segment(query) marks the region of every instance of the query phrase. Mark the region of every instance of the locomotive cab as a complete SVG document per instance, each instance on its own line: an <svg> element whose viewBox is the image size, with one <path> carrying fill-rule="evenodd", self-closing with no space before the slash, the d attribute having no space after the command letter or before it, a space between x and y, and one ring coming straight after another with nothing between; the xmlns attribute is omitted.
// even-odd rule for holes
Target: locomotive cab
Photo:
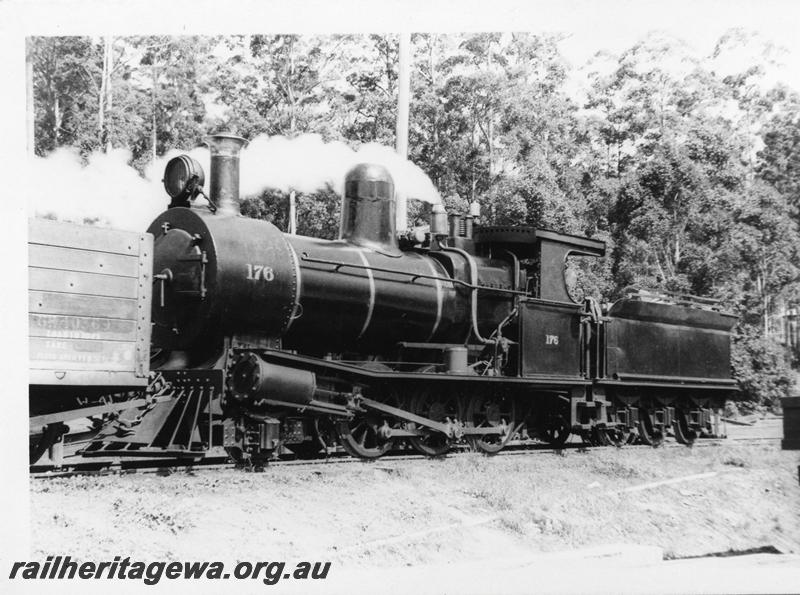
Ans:
<svg viewBox="0 0 800 595"><path fill-rule="evenodd" d="M519 302L518 328L519 348L515 350L518 356L518 376L540 378L584 379L588 374L583 355L583 343L590 330L583 319L584 306L572 298L567 283L567 264L570 256L602 257L605 253L605 244L601 241L529 227L494 226L479 228L475 235L478 249L490 254L501 252L513 254L519 261L526 264L528 281L526 294Z"/></svg>

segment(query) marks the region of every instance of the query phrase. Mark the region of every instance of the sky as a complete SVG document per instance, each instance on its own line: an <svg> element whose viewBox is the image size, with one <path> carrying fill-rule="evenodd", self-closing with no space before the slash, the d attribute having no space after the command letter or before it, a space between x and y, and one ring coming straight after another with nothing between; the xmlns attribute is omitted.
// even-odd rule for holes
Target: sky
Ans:
<svg viewBox="0 0 800 595"><path fill-rule="evenodd" d="M751 28L787 47L795 58L800 54L800 39L797 34L800 3L795 0L567 0L563 1L483 0L342 0L333 3L322 0L271 1L265 0L174 0L167 2L142 0L4 0L0 9L12 16L4 27L16 34L158 33L295 32L472 31L562 31L571 35L564 45L565 55L580 61L600 50L621 51L650 30L661 29L682 38L706 53L723 32L734 27Z"/></svg>
<svg viewBox="0 0 800 595"><path fill-rule="evenodd" d="M710 53L716 41L728 29L740 27L755 31L788 49L796 65L800 52L800 39L797 34L800 27L800 2L780 1L747 2L737 0L688 2L679 0L672 2L596 2L598 8L583 14L571 22L563 5L554 3L549 10L553 24L559 29L571 33L571 38L561 46L565 55L579 62L600 50L619 52L633 44L650 30L664 31L684 40L702 54ZM798 81L798 71L791 74ZM588 7L590 3L578 3Z"/></svg>
<svg viewBox="0 0 800 595"><path fill-rule="evenodd" d="M776 46L769 56L778 63L768 70L767 82L773 84L780 81L800 92L800 2L779 1L755 3L732 0L727 2L704 1L692 2L597 2L610 8L595 14L591 20L585 15L571 23L558 16L563 14L558 5L554 5L551 15L556 30L564 31L570 36L559 45L564 56L574 67L580 67L600 51L618 54L629 48L650 33L656 32L686 42L688 54L698 58L710 57L718 40L731 29L742 29L752 40L747 47L736 53L731 53L726 61L719 61L714 65L721 70L739 71L744 62L760 60L761 56L754 51L764 44L771 43Z"/></svg>

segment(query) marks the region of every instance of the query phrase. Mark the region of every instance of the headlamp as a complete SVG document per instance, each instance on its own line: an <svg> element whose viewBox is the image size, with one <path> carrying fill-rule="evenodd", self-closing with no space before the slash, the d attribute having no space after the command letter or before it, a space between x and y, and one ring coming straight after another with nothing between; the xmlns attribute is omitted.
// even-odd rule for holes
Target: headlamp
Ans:
<svg viewBox="0 0 800 595"><path fill-rule="evenodd" d="M181 155L170 160L165 167L163 182L165 190L173 200L173 204L185 202L194 198L200 191L205 182L205 177L203 169L197 161L186 155Z"/></svg>

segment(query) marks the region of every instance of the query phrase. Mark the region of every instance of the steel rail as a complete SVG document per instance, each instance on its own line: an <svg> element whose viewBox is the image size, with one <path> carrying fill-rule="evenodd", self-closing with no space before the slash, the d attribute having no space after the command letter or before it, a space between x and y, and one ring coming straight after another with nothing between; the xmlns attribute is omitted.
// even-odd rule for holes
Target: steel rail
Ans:
<svg viewBox="0 0 800 595"><path fill-rule="evenodd" d="M742 437L738 438L703 438L696 441L690 447L671 441L656 447L641 444L618 446L611 445L595 446L577 442L568 443L558 448L545 444L509 444L502 451L490 455L469 451L466 446L457 447L441 457L430 457L416 452L411 454L399 452L375 459L361 459L342 453L332 453L325 457L313 459L269 460L262 468L239 466L222 457L211 457L199 461L155 460L148 466L146 461L139 460L136 465L126 465L120 461L97 463L86 461L65 464L58 468L45 466L35 467L29 473L31 479L54 479L78 476L94 476L140 474L156 474L167 475L183 472L191 474L200 471L227 470L234 471L254 471L276 467L350 464L355 463L377 465L459 457L468 456L487 456L496 457L550 454L562 455L569 451L584 452L617 449L676 449L718 447L727 444L746 442L771 442L780 441L782 437ZM69 468L81 466L88 467L84 469Z"/></svg>

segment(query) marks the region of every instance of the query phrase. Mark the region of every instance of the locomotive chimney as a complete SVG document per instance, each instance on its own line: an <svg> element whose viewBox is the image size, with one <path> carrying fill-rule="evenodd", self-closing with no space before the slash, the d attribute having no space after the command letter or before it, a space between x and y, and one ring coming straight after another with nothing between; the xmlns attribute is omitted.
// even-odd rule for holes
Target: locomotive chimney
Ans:
<svg viewBox="0 0 800 595"><path fill-rule="evenodd" d="M393 180L387 169L380 165L363 163L355 166L346 174L340 231L340 238L353 244L366 247L391 256L400 256L396 231L396 201Z"/></svg>
<svg viewBox="0 0 800 595"><path fill-rule="evenodd" d="M211 201L217 205L222 212L228 213L239 214L240 210L239 203L239 183L240 175L239 156L242 148L247 141L240 137L225 132L207 137L203 140L210 148L210 186L209 193Z"/></svg>

